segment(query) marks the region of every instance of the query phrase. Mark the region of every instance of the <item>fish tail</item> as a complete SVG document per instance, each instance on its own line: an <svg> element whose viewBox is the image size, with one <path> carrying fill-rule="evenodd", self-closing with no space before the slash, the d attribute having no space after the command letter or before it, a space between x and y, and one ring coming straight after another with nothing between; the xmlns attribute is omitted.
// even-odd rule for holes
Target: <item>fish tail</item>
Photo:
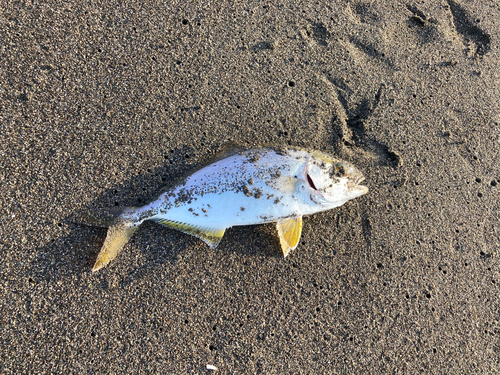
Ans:
<svg viewBox="0 0 500 375"><path fill-rule="evenodd" d="M103 223L109 223L109 227L105 241L97 257L97 259L92 270L94 272L104 267L116 257L119 252L132 236L138 228L141 223L133 220L133 215L130 215L130 209L124 209L117 212L117 216L113 217L107 216L103 218Z"/></svg>

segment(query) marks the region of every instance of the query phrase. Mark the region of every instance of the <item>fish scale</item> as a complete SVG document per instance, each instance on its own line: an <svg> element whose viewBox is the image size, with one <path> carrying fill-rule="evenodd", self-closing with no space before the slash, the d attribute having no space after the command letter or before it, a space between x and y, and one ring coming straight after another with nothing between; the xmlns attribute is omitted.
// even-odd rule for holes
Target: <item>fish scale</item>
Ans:
<svg viewBox="0 0 500 375"><path fill-rule="evenodd" d="M272 177L268 171L271 164L284 162L283 157L272 152L265 152L256 162L243 164L250 156L246 154L236 155L199 171L188 177L183 185L176 187L174 191L163 194L144 209L157 207L164 212L151 217L152 220L169 219L197 226L209 226L215 228L227 228L232 226L258 224L272 221L276 218L297 214L300 210L304 211L310 208L306 202L302 202L300 192L298 191L291 195L289 202L281 200L276 204L274 197L283 197L283 193L272 187L269 181ZM303 161L298 159L295 163L283 164L279 169L281 176L296 176ZM184 194L191 198L187 201L175 204L178 197ZM245 185L252 191L250 195L244 193ZM264 212L269 219L263 221L262 217ZM252 185L247 181L253 179ZM219 172L224 168L224 173Z"/></svg>
<svg viewBox="0 0 500 375"><path fill-rule="evenodd" d="M111 261L143 221L151 220L174 229L196 236L206 242L210 247L215 248L222 238L226 229L235 226L260 224L272 222L276 222L282 250L285 256L298 245L302 227L302 216L338 207L349 200L365 194L368 190L366 186L360 185L364 178L360 171L351 165L321 152L301 149L281 149L263 148L234 152L192 173L165 191L156 199L142 207L136 208L124 208L111 222L107 237L94 266L94 271L103 267Z"/></svg>

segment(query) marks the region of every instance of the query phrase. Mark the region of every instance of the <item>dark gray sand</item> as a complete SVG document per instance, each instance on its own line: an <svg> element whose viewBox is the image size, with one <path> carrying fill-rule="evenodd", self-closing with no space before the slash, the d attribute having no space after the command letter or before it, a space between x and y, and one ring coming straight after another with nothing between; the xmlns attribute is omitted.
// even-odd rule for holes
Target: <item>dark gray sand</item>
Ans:
<svg viewBox="0 0 500 375"><path fill-rule="evenodd" d="M220 373L304 374L401 373L500 373L500 212L500 4L496 1L395 2L234 2L223 5L167 1L97 2L3 2L0 6L0 249L0 374L205 373L207 363L216 366ZM230 140L248 145L303 146L329 152L353 162L365 173L370 193L335 210L305 218L301 245L285 260L281 256L274 225L231 228L215 251L196 238L146 222L110 266L94 274L90 272L107 230L74 224L67 218L78 209L144 204L164 185L207 161Z"/></svg>

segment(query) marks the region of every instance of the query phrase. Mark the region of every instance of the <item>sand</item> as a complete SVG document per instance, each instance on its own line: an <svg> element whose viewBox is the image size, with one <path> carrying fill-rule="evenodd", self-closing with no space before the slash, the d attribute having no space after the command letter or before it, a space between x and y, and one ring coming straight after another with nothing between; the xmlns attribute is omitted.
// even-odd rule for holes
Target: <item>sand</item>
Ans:
<svg viewBox="0 0 500 375"><path fill-rule="evenodd" d="M500 373L500 222L500 99L500 7L497 1L377 2L318 1L228 2L77 2L2 2L0 14L0 364L0 374L207 373L207 365L217 366L219 374L285 374L419 373L489 374ZM337 209L305 218L301 245L285 260L281 255L274 225L231 228L215 251L198 239L152 223L145 223L110 266L94 274L90 272L107 230L85 226L67 219L79 209L142 205L168 183L203 164L230 141L247 145L299 146L321 150L351 161L365 174L370 193Z"/></svg>

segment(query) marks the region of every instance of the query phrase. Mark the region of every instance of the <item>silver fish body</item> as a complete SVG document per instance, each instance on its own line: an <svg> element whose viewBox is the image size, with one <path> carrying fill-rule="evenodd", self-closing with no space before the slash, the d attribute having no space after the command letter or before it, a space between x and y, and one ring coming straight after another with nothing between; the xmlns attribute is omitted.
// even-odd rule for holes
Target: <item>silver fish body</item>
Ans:
<svg viewBox="0 0 500 375"><path fill-rule="evenodd" d="M240 225L249 225L276 222L283 252L285 256L298 245L302 227L302 216L338 207L351 199L361 196L368 191L367 187L359 184L364 180L363 175L353 166L321 152L298 149L279 149L263 148L236 152L220 159L198 170L164 192L158 198L142 207L125 209L109 228L108 235L94 267L94 271L101 268L111 261L141 223L146 220L152 220L172 228L197 236L213 248L217 246L227 228Z"/></svg>

